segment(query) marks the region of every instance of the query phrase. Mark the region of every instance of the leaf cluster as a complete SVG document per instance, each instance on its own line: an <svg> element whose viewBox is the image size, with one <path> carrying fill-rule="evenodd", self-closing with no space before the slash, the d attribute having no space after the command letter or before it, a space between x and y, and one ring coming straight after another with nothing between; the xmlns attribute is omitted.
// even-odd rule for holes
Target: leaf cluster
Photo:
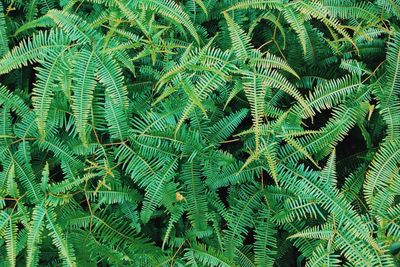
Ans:
<svg viewBox="0 0 400 267"><path fill-rule="evenodd" d="M0 266L358 266L398 266L400 262L400 0L99 0L0 0Z"/></svg>

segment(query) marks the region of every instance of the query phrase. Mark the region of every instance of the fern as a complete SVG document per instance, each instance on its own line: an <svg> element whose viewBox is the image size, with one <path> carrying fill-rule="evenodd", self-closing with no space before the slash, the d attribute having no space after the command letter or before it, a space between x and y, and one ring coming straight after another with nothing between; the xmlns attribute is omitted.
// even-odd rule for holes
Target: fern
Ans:
<svg viewBox="0 0 400 267"><path fill-rule="evenodd" d="M137 2L142 4L146 7L153 9L158 12L162 15L175 21L179 24L181 24L187 28L187 29L196 41L199 42L199 37L197 33L196 28L190 20L189 16L183 11L181 7L171 0L164 0L160 1L152 0L142 0Z"/></svg>
<svg viewBox="0 0 400 267"><path fill-rule="evenodd" d="M227 11L235 10L240 9L256 8L260 9L275 8L282 8L285 1L277 0L262 0L252 1L247 0L243 1L239 1L227 9Z"/></svg>
<svg viewBox="0 0 400 267"><path fill-rule="evenodd" d="M232 44L232 48L235 52L237 56L237 58L241 60L245 60L249 55L248 54L250 50L251 52L252 47L250 43L250 39L240 27L234 21L227 13L224 13L224 16L227 22L228 27Z"/></svg>
<svg viewBox="0 0 400 267"><path fill-rule="evenodd" d="M44 138L48 115L53 97L54 96L54 92L57 88L57 84L63 74L63 70L59 68L64 59L64 55L63 51L53 51L49 51L46 62L43 62L42 67L38 68L38 72L41 74L37 76L38 80L33 91L33 96L32 100L33 104L39 131L42 137Z"/></svg>
<svg viewBox="0 0 400 267"><path fill-rule="evenodd" d="M54 211L50 209L46 211L46 215L47 223L46 228L50 231L50 235L53 240L54 245L56 246L59 251L60 255L63 259L65 266L74 266L76 265L75 260L74 250L73 249L66 239L59 225L56 224L55 219L56 219Z"/></svg>
<svg viewBox="0 0 400 267"><path fill-rule="evenodd" d="M42 206L37 206L33 212L32 219L31 231L30 231L27 243L27 266L35 266L38 264L39 256L39 251L40 247L39 246L43 229L45 216L46 212Z"/></svg>
<svg viewBox="0 0 400 267"><path fill-rule="evenodd" d="M87 145L86 126L88 119L89 114L91 110L91 105L93 97L95 86L95 74L96 70L92 52L83 49L80 56L77 60L76 64L77 68L75 69L76 73L73 76L78 78L75 85L74 89L72 90L74 93L72 100L73 101L72 108L76 117L76 126L83 143L83 144Z"/></svg>
<svg viewBox="0 0 400 267"><path fill-rule="evenodd" d="M400 181L399 177L400 149L399 29L400 7L398 0L223 0L72 0L0 0L0 266L250 266L398 266L400 261Z"/></svg>
<svg viewBox="0 0 400 267"><path fill-rule="evenodd" d="M206 266L213 266L224 267L231 266L231 262L224 257L219 253L211 249L207 249L205 245L201 244L194 244L193 248L188 249L186 253L185 252L185 257L188 263L189 264L196 265L200 263Z"/></svg>
<svg viewBox="0 0 400 267"><path fill-rule="evenodd" d="M69 38L56 29L55 31L45 32L41 31L36 34L30 39L22 41L20 45L15 47L0 60L0 66L1 64L0 73L2 74L10 72L11 70L25 66L29 63L32 63L43 59L48 51L50 51L53 49L62 49L71 42L70 41Z"/></svg>
<svg viewBox="0 0 400 267"><path fill-rule="evenodd" d="M0 4L0 48L0 55L1 57L5 55L9 50L8 41L7 30L5 18L4 9L2 4Z"/></svg>
<svg viewBox="0 0 400 267"><path fill-rule="evenodd" d="M370 205L374 203L373 199L376 194L385 188L389 187L390 180L392 176L396 174L397 170L395 165L398 163L400 150L398 142L393 143L382 144L382 148L376 155L371 165L371 170L367 173L367 177L364 190L367 203Z"/></svg>

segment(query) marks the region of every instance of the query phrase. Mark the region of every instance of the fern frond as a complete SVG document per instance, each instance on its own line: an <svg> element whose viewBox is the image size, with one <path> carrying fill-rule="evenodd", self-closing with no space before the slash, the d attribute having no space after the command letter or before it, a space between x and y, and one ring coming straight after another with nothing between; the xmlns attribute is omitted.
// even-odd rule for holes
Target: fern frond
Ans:
<svg viewBox="0 0 400 267"><path fill-rule="evenodd" d="M144 7L152 9L164 16L184 26L199 44L200 40L195 27L189 17L184 11L181 7L171 0L160 0L162 1L154 0L141 0L137 2L142 5L143 3Z"/></svg>
<svg viewBox="0 0 400 267"><path fill-rule="evenodd" d="M187 162L183 167L181 175L184 182L187 194L188 214L193 226L200 231L205 229L207 225L207 217L208 211L206 194L202 185L200 167L194 159L192 162Z"/></svg>
<svg viewBox="0 0 400 267"><path fill-rule="evenodd" d="M140 199L138 191L122 186L116 186L112 185L111 189L103 188L99 189L99 186L94 190L87 190L88 197L90 201L96 202L100 204L104 203L108 205L118 203L122 204L123 203L131 203Z"/></svg>
<svg viewBox="0 0 400 267"><path fill-rule="evenodd" d="M226 117L221 120L217 123L211 127L210 131L209 136L210 141L214 143L218 143L224 140L230 136L242 121L245 117L247 115L248 111L247 109L243 109Z"/></svg>
<svg viewBox="0 0 400 267"><path fill-rule="evenodd" d="M350 2L350 6L348 1L339 0L323 0L322 2L323 6L327 8L331 14L335 17L347 19L348 18L359 18L367 20L365 21L376 20L378 15L378 11L374 5L368 2L360 1L362 2Z"/></svg>
<svg viewBox="0 0 400 267"><path fill-rule="evenodd" d="M129 133L129 125L127 121L127 116L122 106L116 105L111 97L107 95L104 108L105 110L105 117L107 121L108 126L108 130L111 135L113 139L123 141L128 137Z"/></svg>
<svg viewBox="0 0 400 267"><path fill-rule="evenodd" d="M321 244L321 245L317 247L313 253L313 254L309 261L307 261L306 265L307 267L316 266L328 266L337 267L341 266L342 263L338 255L333 254L333 249L331 245L329 243L325 248L325 244Z"/></svg>
<svg viewBox="0 0 400 267"><path fill-rule="evenodd" d="M314 53L312 41L307 29L304 24L306 19L303 14L300 13L295 11L291 6L289 6L282 10L285 19L291 26L296 33L299 40L300 44L302 47L304 57L309 61L313 62L315 55Z"/></svg>
<svg viewBox="0 0 400 267"><path fill-rule="evenodd" d="M400 72L399 62L400 54L400 35L396 33L392 38L388 44L387 57L387 86L388 90L385 90L384 94L384 98L382 100L384 107L391 100L393 96L400 94L400 84L399 80Z"/></svg>
<svg viewBox="0 0 400 267"><path fill-rule="evenodd" d="M42 64L42 66L37 68L38 73L37 77L37 81L34 85L33 94L32 100L34 109L36 116L36 120L40 134L42 139L44 139L46 135L45 131L46 127L49 110L53 99L54 93L57 87L57 83L62 79L60 78L64 75L63 71L64 55L65 50L58 51L56 50L51 50L47 53L46 60Z"/></svg>
<svg viewBox="0 0 400 267"><path fill-rule="evenodd" d="M27 194L32 202L38 203L43 199L43 195L41 189L40 191L40 186L34 174L30 164L30 146L27 144L20 144L17 152L13 155L10 154L11 159L12 157L13 164L15 167L16 174L18 178L26 190Z"/></svg>
<svg viewBox="0 0 400 267"><path fill-rule="evenodd" d="M187 249L185 253L185 259L187 263L197 267L198 263L199 263L205 266L225 267L232 266L232 262L228 259L224 257L222 253L210 247L207 248L204 244L198 243L193 245L191 248Z"/></svg>
<svg viewBox="0 0 400 267"><path fill-rule="evenodd" d="M6 29L7 29L6 24L4 11L3 6L4 5L0 3L0 58L7 54L9 50L8 42L9 42Z"/></svg>
<svg viewBox="0 0 400 267"><path fill-rule="evenodd" d="M262 191L256 188L248 186L248 187L243 188L241 194L242 198L237 200L237 202L230 210L230 212L227 230L225 232L224 245L225 255L231 260L235 258L235 251L242 242L244 238L248 231L246 228L247 225L251 225L253 222L254 211L259 207L262 195Z"/></svg>
<svg viewBox="0 0 400 267"><path fill-rule="evenodd" d="M53 152L55 157L57 157L61 160L66 164L80 164L79 161L72 151L68 148L66 144L64 143L59 139L55 137L42 141L39 145L43 150L48 150Z"/></svg>
<svg viewBox="0 0 400 267"><path fill-rule="evenodd" d="M76 15L65 13L61 11L57 10L51 10L44 16L51 18L57 25L57 26L61 28L71 40L76 41L81 44L89 43L93 39L95 32L83 19Z"/></svg>
<svg viewBox="0 0 400 267"><path fill-rule="evenodd" d="M95 66L95 62L93 56L93 52L86 50L82 50L76 63L76 67L74 70L74 77L75 84L72 90L73 92L72 101L72 109L76 118L77 130L79 134L84 145L87 146L86 125L91 108L95 86L95 75L96 71Z"/></svg>
<svg viewBox="0 0 400 267"><path fill-rule="evenodd" d="M94 56L97 63L98 73L97 71L97 76L99 80L105 87L108 94L111 99L113 104L122 107L126 108L128 106L127 95L127 89L123 79L121 67L117 64L116 64L115 60L108 56L104 55L105 56L95 53ZM119 120L123 120L122 116Z"/></svg>
<svg viewBox="0 0 400 267"><path fill-rule="evenodd" d="M286 61L281 58L270 53L266 53L261 56L260 54L256 53L253 54L255 55L251 55L249 59L249 65L260 69L267 69L274 68L283 70L288 72L294 75L295 77L300 78L299 76Z"/></svg>
<svg viewBox="0 0 400 267"><path fill-rule="evenodd" d="M319 2L317 1L300 1L302 2L298 2L294 3L295 8L300 12L309 16L315 17L316 18L320 20L328 27L330 27L334 29L340 34L348 41L355 46L354 42L347 31L342 28L338 20L330 14L328 9Z"/></svg>
<svg viewBox="0 0 400 267"><path fill-rule="evenodd" d="M248 72L245 75L243 85L246 96L250 104L250 109L252 117L253 123L253 128L255 136L256 147L256 151L258 151L260 147L260 129L263 121L265 100L264 101L266 90L265 92L265 87L262 83L262 81L256 73Z"/></svg>
<svg viewBox="0 0 400 267"><path fill-rule="evenodd" d="M31 225L28 237L27 246L27 261L26 266L37 266L39 258L39 245L41 242L42 237L41 235L44 227L44 223L46 212L44 206L38 205L40 206L36 206L32 214L32 218Z"/></svg>
<svg viewBox="0 0 400 267"><path fill-rule="evenodd" d="M35 33L31 39L24 40L20 42L19 46L15 47L2 58L0 60L0 74L7 73L14 69L20 68L27 65L37 61L45 59L47 53L52 50L63 49L70 43L70 39L61 31L57 30L52 30L50 31L41 31L36 34Z"/></svg>
<svg viewBox="0 0 400 267"><path fill-rule="evenodd" d="M367 173L367 178L365 182L364 191L365 196L367 203L371 206L373 204L375 195L382 190L387 187L390 182L391 177L395 176L398 172L397 165L400 161L400 145L397 141L392 143L386 143L382 144L380 149L375 156L373 161L371 164L371 169ZM373 210L373 212L377 212L377 210Z"/></svg>
<svg viewBox="0 0 400 267"><path fill-rule="evenodd" d="M209 95L212 92L223 85L226 81L224 77L219 73L208 72L201 76L195 86L194 91L197 96L197 101L204 101ZM187 118L196 106L194 101L187 101L181 117L176 126L175 135L176 135L182 125ZM227 70L224 69L225 65L220 66L220 70L222 73Z"/></svg>
<svg viewBox="0 0 400 267"><path fill-rule="evenodd" d="M64 262L64 266L72 267L76 266L76 260L74 250L73 248L66 238L63 232L61 227L56 223L56 215L52 208L47 208L45 213L46 215L46 219L47 223L46 227L50 232L50 236L52 237L54 245L57 247L58 251Z"/></svg>
<svg viewBox="0 0 400 267"><path fill-rule="evenodd" d="M391 101L390 106L385 107L380 109L380 115L381 113L383 119L387 125L386 135L387 135L385 139L389 141L395 141L397 136L400 134L400 117L396 114L399 114L400 110L400 105Z"/></svg>
<svg viewBox="0 0 400 267"><path fill-rule="evenodd" d="M306 100L307 106L320 112L325 109L329 109L342 103L343 103L347 96L354 94L357 90L362 90L363 86L360 80L360 78L354 75L355 76L346 76L342 78L328 81L316 86L314 90ZM297 105L294 109L294 114L302 114L301 116L306 119L306 112L302 106L300 111L300 105Z"/></svg>
<svg viewBox="0 0 400 267"><path fill-rule="evenodd" d="M141 213L141 218L144 223L148 222L151 216L154 211L159 205L162 199L165 189L166 184L172 180L175 174L177 167L177 160L170 160L170 162L167 162L165 165L157 175L153 181L147 186L146 191L145 197L143 203L143 207Z"/></svg>
<svg viewBox="0 0 400 267"><path fill-rule="evenodd" d="M10 216L10 217L7 222L5 230L5 233L3 234L6 245L7 257L7 259L9 266L14 267L16 266L17 254L17 228L16 221L13 216Z"/></svg>
<svg viewBox="0 0 400 267"><path fill-rule="evenodd" d="M5 86L1 85L0 86L0 105L6 106L17 113L20 117L26 116L29 112L29 108L27 104L17 95L9 91Z"/></svg>
<svg viewBox="0 0 400 267"><path fill-rule="evenodd" d="M260 69L256 71L257 75L257 76L261 78L263 83L263 86L266 86L276 88L288 94L298 101L308 113L311 116L315 115L314 114L309 105L308 105L303 97L297 89L281 74L274 70L266 70Z"/></svg>
<svg viewBox="0 0 400 267"><path fill-rule="evenodd" d="M274 262L274 258L276 254L277 243L276 236L277 231L276 230L276 225L272 221L272 217L270 211L263 211L261 217L262 220L259 225L256 229L255 238L256 240L254 246L255 256L254 254L255 260L255 264L258 266L273 266Z"/></svg>
<svg viewBox="0 0 400 267"><path fill-rule="evenodd" d="M25 9L25 17L27 22L29 22L33 20L36 16L38 11L38 5L39 0L30 0L26 6Z"/></svg>
<svg viewBox="0 0 400 267"><path fill-rule="evenodd" d="M229 11L245 9L245 10L251 8L260 9L264 10L265 9L277 9L279 10L283 8L285 2L287 1L283 0L242 0L228 8L226 11L228 12Z"/></svg>
<svg viewBox="0 0 400 267"><path fill-rule="evenodd" d="M244 60L248 58L249 57L249 53L253 48L251 44L250 37L245 34L245 33L240 27L228 14L229 13L224 13L224 16L227 22L228 27L232 44L232 49L235 53L238 59L240 60Z"/></svg>

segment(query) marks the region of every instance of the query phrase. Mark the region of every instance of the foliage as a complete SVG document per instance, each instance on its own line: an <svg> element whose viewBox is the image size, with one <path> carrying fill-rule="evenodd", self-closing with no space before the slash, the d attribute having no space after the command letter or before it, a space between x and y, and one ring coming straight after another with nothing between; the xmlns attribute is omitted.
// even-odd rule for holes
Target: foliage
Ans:
<svg viewBox="0 0 400 267"><path fill-rule="evenodd" d="M0 8L0 266L363 266L398 266L400 249L400 35L399 31L400 1L394 0L185 0L1 0Z"/></svg>

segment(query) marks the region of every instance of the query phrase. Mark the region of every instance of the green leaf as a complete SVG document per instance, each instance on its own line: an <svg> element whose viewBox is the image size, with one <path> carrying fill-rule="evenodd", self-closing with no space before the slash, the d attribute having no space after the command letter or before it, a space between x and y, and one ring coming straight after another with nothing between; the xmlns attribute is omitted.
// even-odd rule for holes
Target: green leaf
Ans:
<svg viewBox="0 0 400 267"><path fill-rule="evenodd" d="M79 55L79 58L77 59L73 77L75 83L72 89L73 93L72 100L72 107L74 114L76 118L76 124L77 130L81 138L83 144L87 147L86 125L88 122L88 118L91 111L94 90L96 84L95 79L96 67L93 54L94 53L87 50L83 50Z"/></svg>

